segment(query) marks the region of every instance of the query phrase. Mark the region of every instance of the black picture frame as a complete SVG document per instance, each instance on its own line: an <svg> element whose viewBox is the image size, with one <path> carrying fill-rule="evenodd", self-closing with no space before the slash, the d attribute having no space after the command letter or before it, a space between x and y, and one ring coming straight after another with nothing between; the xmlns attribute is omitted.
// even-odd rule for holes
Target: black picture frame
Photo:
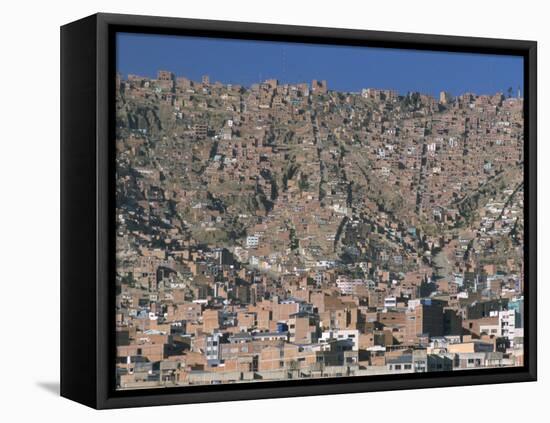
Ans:
<svg viewBox="0 0 550 423"><path fill-rule="evenodd" d="M61 27L61 396L98 409L330 394L532 381L537 377L536 277L537 215L536 185L537 147L537 43L532 41L478 38L372 31L125 15L99 13ZM115 391L114 386L114 229L114 143L108 141L114 139L115 35L118 31L157 34L187 35L258 40L285 41L440 51L517 55L524 57L525 125L525 256L525 363L524 367L400 375L367 376L225 385L197 386L180 388Z"/></svg>

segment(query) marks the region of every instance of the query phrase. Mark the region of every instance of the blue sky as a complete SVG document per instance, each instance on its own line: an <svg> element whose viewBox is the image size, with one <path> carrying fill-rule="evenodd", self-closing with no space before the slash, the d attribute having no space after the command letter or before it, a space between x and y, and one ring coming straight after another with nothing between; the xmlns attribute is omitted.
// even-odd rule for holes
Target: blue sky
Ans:
<svg viewBox="0 0 550 423"><path fill-rule="evenodd" d="M511 86L515 96L519 86L523 92L523 58L514 56L438 52L364 47L349 47L296 43L221 39L197 37L120 33L117 36L117 70L125 77L128 73L154 77L158 69L169 70L180 76L185 76L193 80L199 80L203 74L208 74L211 81L248 85L270 78L275 78L284 83L311 82L312 79L327 80L329 89L344 91L359 91L363 88L397 89L401 95L413 90L436 96L443 90L455 95L467 92L482 94L492 94L499 91L506 93Z"/></svg>

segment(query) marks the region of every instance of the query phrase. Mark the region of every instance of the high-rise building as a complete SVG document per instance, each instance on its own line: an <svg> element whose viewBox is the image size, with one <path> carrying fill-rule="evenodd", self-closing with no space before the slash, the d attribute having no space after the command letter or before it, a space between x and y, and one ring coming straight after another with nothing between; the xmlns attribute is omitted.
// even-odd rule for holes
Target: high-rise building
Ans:
<svg viewBox="0 0 550 423"><path fill-rule="evenodd" d="M327 81L325 80L320 81L314 80L313 81L312 79L311 88L312 93L317 94L326 94L328 90L327 87Z"/></svg>
<svg viewBox="0 0 550 423"><path fill-rule="evenodd" d="M423 335L431 337L442 336L444 332L443 306L441 302L430 299L409 300L409 308L406 313L405 341L408 343L417 343L418 338Z"/></svg>
<svg viewBox="0 0 550 423"><path fill-rule="evenodd" d="M439 103L445 105L451 102L452 100L452 95L449 93L441 90L439 98Z"/></svg>

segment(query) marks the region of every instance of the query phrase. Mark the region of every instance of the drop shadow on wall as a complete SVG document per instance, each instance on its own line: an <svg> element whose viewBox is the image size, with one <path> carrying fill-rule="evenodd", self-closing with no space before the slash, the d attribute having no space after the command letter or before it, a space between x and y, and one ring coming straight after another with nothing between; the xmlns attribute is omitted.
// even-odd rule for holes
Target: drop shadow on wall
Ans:
<svg viewBox="0 0 550 423"><path fill-rule="evenodd" d="M58 396L60 395L60 383L56 381L54 382L37 382L36 385L42 389L53 395Z"/></svg>

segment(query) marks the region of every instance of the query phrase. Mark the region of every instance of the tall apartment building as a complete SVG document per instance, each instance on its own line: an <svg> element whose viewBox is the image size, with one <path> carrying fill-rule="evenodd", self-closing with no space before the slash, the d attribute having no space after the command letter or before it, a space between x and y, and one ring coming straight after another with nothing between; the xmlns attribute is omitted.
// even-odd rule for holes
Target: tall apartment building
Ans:
<svg viewBox="0 0 550 423"><path fill-rule="evenodd" d="M327 85L327 81L325 80L320 81L314 80L312 80L311 86L311 90L313 94L326 94L328 91Z"/></svg>
<svg viewBox="0 0 550 423"><path fill-rule="evenodd" d="M444 330L443 307L441 303L430 299L421 299L417 300L413 300L409 302L409 308L406 313L405 342L410 343L417 343L420 336L425 335L430 337L443 336Z"/></svg>

